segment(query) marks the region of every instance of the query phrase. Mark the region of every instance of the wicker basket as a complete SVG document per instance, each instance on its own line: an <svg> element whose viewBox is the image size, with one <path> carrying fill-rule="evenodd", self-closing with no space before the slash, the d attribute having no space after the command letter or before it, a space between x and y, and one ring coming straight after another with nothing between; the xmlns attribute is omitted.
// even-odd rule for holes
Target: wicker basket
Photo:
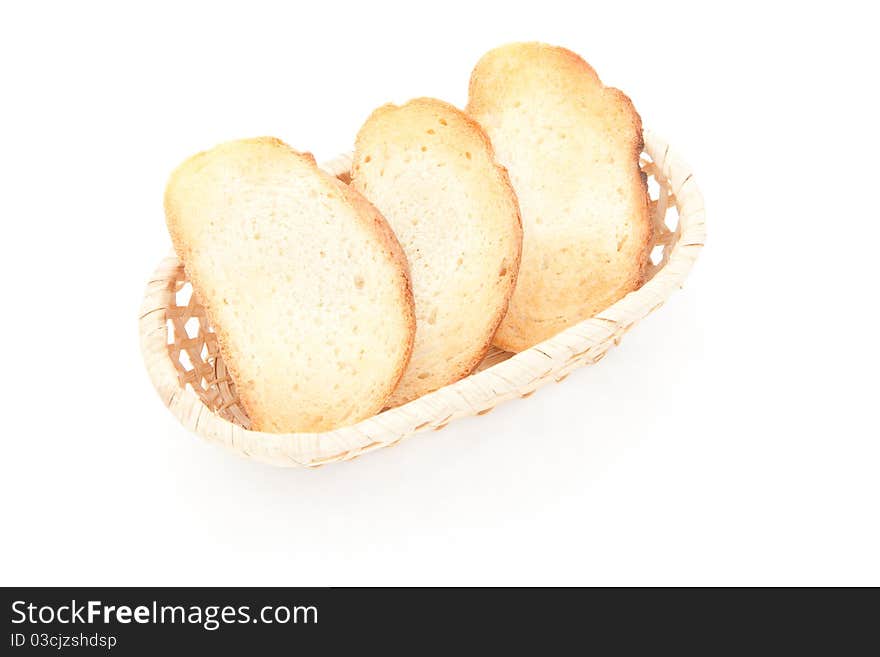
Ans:
<svg viewBox="0 0 880 657"><path fill-rule="evenodd" d="M656 136L646 131L643 170L649 175L655 240L650 277L645 284L593 318L577 324L530 349L514 355L493 348L471 376L399 407L393 408L353 425L322 433L272 434L249 430L250 421L238 401L236 391L219 354L217 342L202 307L196 302L181 265L174 256L164 259L149 282L140 316L140 338L146 366L159 396L184 426L211 442L221 444L249 458L277 465L314 467L353 458L376 449L393 445L418 431L441 429L457 417L484 414L503 401L531 395L540 385L562 381L574 368L597 362L638 321L663 304L675 289L681 287L705 240L705 216L702 197L688 167ZM326 164L324 168L347 182L351 158L344 156ZM678 224L667 225L677 209Z"/></svg>

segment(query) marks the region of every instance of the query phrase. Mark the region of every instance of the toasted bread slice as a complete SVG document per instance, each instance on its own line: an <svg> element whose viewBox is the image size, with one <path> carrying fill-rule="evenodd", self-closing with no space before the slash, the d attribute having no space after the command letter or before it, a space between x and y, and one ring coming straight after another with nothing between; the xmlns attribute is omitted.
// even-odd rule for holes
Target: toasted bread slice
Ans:
<svg viewBox="0 0 880 657"><path fill-rule="evenodd" d="M187 160L172 175L165 194L166 218L174 247L217 332L220 350L255 429L270 432L319 432L356 422L382 409L405 369L414 339L415 319L405 257L390 228L373 206L356 192L317 167L311 154L299 153L275 138L259 138L226 143Z"/></svg>
<svg viewBox="0 0 880 657"><path fill-rule="evenodd" d="M506 316L495 337L495 344L508 351L521 351L606 308L642 284L653 238L645 180L638 163L643 144L641 120L628 97L618 90L604 86L590 66L577 55L565 49L537 43L520 43L503 46L484 55L471 74L467 111L484 127L492 142L499 162L507 168L523 214L524 244L519 279Z"/></svg>
<svg viewBox="0 0 880 657"><path fill-rule="evenodd" d="M376 110L361 129L356 140L352 184L383 213L400 241L409 261L415 300L417 331L411 362L389 403L396 406L468 375L481 360L507 307L518 272L522 235L516 199L504 169L496 165L491 146L482 129L461 111L442 101L422 97L399 107L389 105Z"/></svg>

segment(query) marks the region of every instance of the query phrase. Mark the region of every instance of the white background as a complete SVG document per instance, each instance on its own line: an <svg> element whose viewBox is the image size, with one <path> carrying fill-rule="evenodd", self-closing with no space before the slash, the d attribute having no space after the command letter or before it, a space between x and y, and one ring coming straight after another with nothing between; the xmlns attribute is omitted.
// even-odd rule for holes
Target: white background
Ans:
<svg viewBox="0 0 880 657"><path fill-rule="evenodd" d="M139 12L114 3L5 4L0 12L0 215L2 219L2 533L1 584L191 584L320 585L363 584L880 584L877 302L878 198L875 22L856 3L830 2L824 10L766 2L713 8L710 3L556 3L526 3L242 3L238 6L145 3ZM363 119L379 104L429 94L463 106L470 69L485 50L512 40L541 40L573 48L591 62L606 82L629 92L647 125L666 137L693 167L708 209L709 240L684 289L638 327L604 361L532 396L363 458L313 471L276 469L243 460L187 433L161 404L145 373L138 347L137 316L146 279L169 248L161 202L166 175L186 156L231 138L274 134L324 160L348 148Z"/></svg>

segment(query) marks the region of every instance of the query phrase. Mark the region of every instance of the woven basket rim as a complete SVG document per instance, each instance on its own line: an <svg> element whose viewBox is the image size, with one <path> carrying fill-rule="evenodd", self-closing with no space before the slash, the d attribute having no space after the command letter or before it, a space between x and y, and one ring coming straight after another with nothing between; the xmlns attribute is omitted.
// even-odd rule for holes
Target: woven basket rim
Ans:
<svg viewBox="0 0 880 657"><path fill-rule="evenodd" d="M646 283L605 310L508 359L401 406L381 412L358 423L326 432L277 434L248 430L215 414L194 392L182 387L168 350L168 334L165 313L175 294L172 286L179 264L174 254L164 259L148 282L139 322L142 351L148 373L163 402L185 426L206 439L226 445L242 455L278 465L313 467L335 461L350 459L377 448L393 445L414 432L441 428L457 417L484 413L505 400L529 394L548 380L559 380L586 360L597 361L632 325L661 305L683 283L704 243L706 234L704 202L690 169L665 141L647 129L644 134L645 150L672 191L679 214L678 236L664 265ZM351 163L351 155L342 155L322 165L325 170L336 176L347 174Z"/></svg>

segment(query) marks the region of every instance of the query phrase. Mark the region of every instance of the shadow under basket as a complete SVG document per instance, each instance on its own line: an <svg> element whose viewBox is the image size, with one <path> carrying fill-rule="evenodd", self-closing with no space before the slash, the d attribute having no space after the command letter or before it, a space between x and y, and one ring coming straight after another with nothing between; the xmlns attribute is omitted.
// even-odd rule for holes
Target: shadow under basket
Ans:
<svg viewBox="0 0 880 657"><path fill-rule="evenodd" d="M643 286L590 319L578 323L534 347L515 355L492 348L472 375L397 408L386 410L357 424L321 433L270 434L250 430L250 421L241 404L218 350L217 339L203 309L192 294L183 267L173 255L163 260L148 284L140 316L140 339L147 370L160 397L184 426L211 442L221 444L246 457L275 465L312 467L353 458L370 451L395 444L416 432L441 429L456 418L487 413L500 403L515 398L526 398L545 383L562 381L573 369L598 361L637 322L662 305L684 281L705 241L705 215L702 197L690 171L663 140L646 131L642 167L648 178L650 209L654 225L654 245L648 277ZM351 160L347 155L326 163L323 168L347 182Z"/></svg>

